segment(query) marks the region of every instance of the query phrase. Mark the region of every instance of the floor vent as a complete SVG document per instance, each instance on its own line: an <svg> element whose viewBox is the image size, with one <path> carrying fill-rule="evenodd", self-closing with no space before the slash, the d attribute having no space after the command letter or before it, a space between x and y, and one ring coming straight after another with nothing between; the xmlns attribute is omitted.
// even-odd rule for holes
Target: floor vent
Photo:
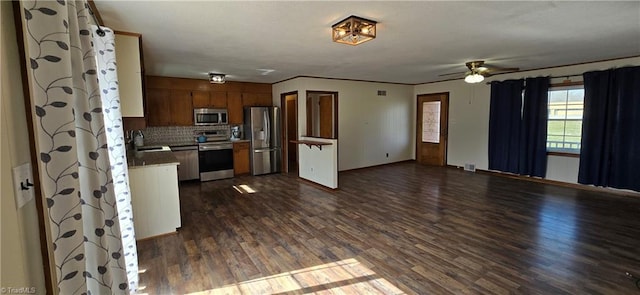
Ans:
<svg viewBox="0 0 640 295"><path fill-rule="evenodd" d="M385 96L387 95L387 91L385 90L378 90L377 93L378 96Z"/></svg>
<svg viewBox="0 0 640 295"><path fill-rule="evenodd" d="M464 166L464 170L467 171L474 172L476 171L475 164L466 163Z"/></svg>

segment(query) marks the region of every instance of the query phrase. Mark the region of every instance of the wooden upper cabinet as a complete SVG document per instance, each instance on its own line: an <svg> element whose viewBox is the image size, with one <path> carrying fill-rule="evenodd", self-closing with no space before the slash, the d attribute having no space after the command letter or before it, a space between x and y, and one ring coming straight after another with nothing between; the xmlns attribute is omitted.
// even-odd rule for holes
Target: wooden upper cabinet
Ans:
<svg viewBox="0 0 640 295"><path fill-rule="evenodd" d="M115 32L115 50L117 58L117 70L120 100L121 104L121 112L123 117L144 117L143 93L141 54L141 35L135 33Z"/></svg>
<svg viewBox="0 0 640 295"><path fill-rule="evenodd" d="M243 108L249 106L272 106L271 84L262 83L236 82L231 81L224 84L211 84L206 80L150 76L146 76L147 94L147 114L149 126L191 126L193 122L193 108L220 108L228 110L229 125L244 124Z"/></svg>
<svg viewBox="0 0 640 295"><path fill-rule="evenodd" d="M209 107L210 103L210 95L208 91L192 91L192 99L193 107L200 108L204 108Z"/></svg>
<svg viewBox="0 0 640 295"><path fill-rule="evenodd" d="M172 125L181 126L193 126L193 106L192 102L191 91L187 90L170 90L170 101L171 111Z"/></svg>
<svg viewBox="0 0 640 295"><path fill-rule="evenodd" d="M209 99L211 107L218 108L227 108L227 92L223 92L213 91L215 92L210 92L210 99Z"/></svg>
<svg viewBox="0 0 640 295"><path fill-rule="evenodd" d="M272 98L271 93L243 93L242 96L243 105L246 106L272 106Z"/></svg>
<svg viewBox="0 0 640 295"><path fill-rule="evenodd" d="M229 120L229 124L243 124L243 108L242 93L238 92L227 92L227 105Z"/></svg>
<svg viewBox="0 0 640 295"><path fill-rule="evenodd" d="M147 88L147 108L148 126L189 126L193 125L193 106L191 100L191 92L187 90L177 90L161 89Z"/></svg>
<svg viewBox="0 0 640 295"><path fill-rule="evenodd" d="M201 91L195 90L197 91L192 91L193 101L193 107L200 108L227 108L227 93L219 91Z"/></svg>
<svg viewBox="0 0 640 295"><path fill-rule="evenodd" d="M155 89L151 88L146 90L147 114L147 122L149 126L167 126L171 125L170 90L164 89Z"/></svg>

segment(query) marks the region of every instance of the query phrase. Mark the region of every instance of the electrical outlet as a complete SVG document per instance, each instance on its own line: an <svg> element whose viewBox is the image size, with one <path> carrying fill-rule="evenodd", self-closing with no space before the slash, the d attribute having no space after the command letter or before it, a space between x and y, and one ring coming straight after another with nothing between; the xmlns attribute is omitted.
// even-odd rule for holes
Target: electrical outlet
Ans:
<svg viewBox="0 0 640 295"><path fill-rule="evenodd" d="M386 153L386 157L388 158L389 157L389 153Z"/></svg>
<svg viewBox="0 0 640 295"><path fill-rule="evenodd" d="M18 209L24 206L28 202L34 198L34 189L33 185L34 181L31 165L29 162L24 164L13 168L14 189L14 193L16 200L16 205Z"/></svg>

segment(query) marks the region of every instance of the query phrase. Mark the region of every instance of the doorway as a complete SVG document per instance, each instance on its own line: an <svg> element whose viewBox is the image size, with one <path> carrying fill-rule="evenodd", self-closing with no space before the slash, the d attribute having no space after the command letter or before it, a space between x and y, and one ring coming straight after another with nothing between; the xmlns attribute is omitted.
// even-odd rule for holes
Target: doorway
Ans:
<svg viewBox="0 0 640 295"><path fill-rule="evenodd" d="M338 139L338 114L337 110L338 104L338 92L320 91L307 91L306 106L306 136L331 139Z"/></svg>
<svg viewBox="0 0 640 295"><path fill-rule="evenodd" d="M282 133L283 139L283 160L283 172L288 173L297 173L298 169L298 144L290 142L298 139L298 118L297 114L298 104L298 92L281 93L281 103L283 110L283 127L284 129Z"/></svg>
<svg viewBox="0 0 640 295"><path fill-rule="evenodd" d="M416 158L418 163L426 165L441 166L446 166L446 157L448 137L448 123L449 93L437 93L435 94L428 94L418 95L417 99Z"/></svg>

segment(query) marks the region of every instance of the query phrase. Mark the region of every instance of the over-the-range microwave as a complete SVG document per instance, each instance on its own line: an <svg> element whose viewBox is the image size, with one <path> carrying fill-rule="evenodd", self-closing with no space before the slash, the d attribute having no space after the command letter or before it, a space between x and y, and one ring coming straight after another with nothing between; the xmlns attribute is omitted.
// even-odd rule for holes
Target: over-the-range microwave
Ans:
<svg viewBox="0 0 640 295"><path fill-rule="evenodd" d="M199 108L194 108L194 126L200 126L219 125L228 124L228 113L226 109Z"/></svg>

